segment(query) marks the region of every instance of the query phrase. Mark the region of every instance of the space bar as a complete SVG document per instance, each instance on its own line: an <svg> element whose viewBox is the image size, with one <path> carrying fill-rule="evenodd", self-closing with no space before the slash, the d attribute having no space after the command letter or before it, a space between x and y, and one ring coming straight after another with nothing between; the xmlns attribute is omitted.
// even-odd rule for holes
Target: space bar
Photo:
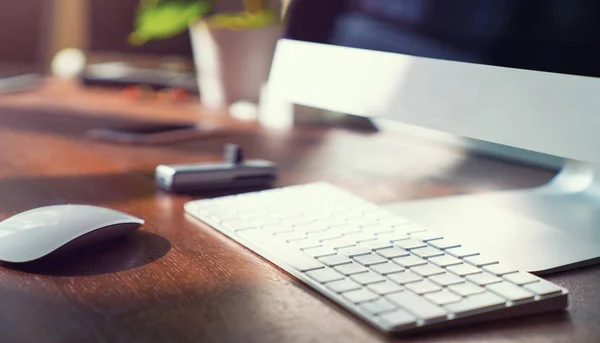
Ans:
<svg viewBox="0 0 600 343"><path fill-rule="evenodd" d="M250 229L236 232L236 235L260 249L259 253L263 252L268 254L267 258L272 256L288 264L294 268L302 272L316 269L325 268L322 264L316 260L298 251L285 246L286 244L273 239L269 234L259 229Z"/></svg>

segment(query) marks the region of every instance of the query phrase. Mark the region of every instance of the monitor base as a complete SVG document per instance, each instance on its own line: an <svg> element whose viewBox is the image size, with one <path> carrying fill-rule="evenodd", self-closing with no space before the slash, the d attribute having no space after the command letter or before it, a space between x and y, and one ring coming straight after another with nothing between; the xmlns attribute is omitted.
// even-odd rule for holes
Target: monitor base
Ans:
<svg viewBox="0 0 600 343"><path fill-rule="evenodd" d="M557 176L546 185L538 188L477 195L463 195L390 204L384 206L397 213L461 241L466 245L478 248L487 255L508 263L520 269L540 275L600 263L600 167L576 162L568 162Z"/></svg>

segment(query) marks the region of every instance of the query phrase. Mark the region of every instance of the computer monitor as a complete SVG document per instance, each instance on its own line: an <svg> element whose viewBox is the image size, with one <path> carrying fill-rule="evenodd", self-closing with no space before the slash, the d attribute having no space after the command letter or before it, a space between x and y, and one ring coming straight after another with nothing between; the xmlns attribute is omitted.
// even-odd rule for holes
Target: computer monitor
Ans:
<svg viewBox="0 0 600 343"><path fill-rule="evenodd" d="M600 3L586 0L454 0L297 0L289 7L287 36L278 44L269 82L269 105L264 108L274 116L290 110L294 104L364 116L384 118L452 134L562 157L569 161L556 178L545 187L480 195L457 196L394 204L391 209L433 228L485 249L500 259L528 271L542 274L600 262L600 207L597 176L600 169L593 164L600 162L598 129L600 125L600 41L595 37L600 30Z"/></svg>

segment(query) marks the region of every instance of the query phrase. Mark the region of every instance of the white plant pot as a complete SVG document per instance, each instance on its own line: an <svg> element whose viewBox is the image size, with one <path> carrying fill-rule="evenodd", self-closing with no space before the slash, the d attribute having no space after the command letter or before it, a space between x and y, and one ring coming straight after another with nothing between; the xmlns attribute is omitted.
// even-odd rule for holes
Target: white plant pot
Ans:
<svg viewBox="0 0 600 343"><path fill-rule="evenodd" d="M267 81L277 41L281 38L283 30L279 24L257 29L238 30L209 28L204 21L199 21L190 27L190 31L201 101L204 107L213 110L225 109L234 102L246 101L258 104L260 97L261 90Z"/></svg>

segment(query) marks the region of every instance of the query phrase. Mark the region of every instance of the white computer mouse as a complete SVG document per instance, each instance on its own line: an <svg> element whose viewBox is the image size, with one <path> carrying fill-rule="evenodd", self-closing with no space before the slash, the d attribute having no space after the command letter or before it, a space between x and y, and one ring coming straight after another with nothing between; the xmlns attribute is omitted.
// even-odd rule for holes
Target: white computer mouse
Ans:
<svg viewBox="0 0 600 343"><path fill-rule="evenodd" d="M114 210L101 207L85 205L74 205L68 204L42 207L19 213L0 222L0 261L17 263L28 262L41 258L61 248L77 247L129 234L138 229L144 223L142 219Z"/></svg>

